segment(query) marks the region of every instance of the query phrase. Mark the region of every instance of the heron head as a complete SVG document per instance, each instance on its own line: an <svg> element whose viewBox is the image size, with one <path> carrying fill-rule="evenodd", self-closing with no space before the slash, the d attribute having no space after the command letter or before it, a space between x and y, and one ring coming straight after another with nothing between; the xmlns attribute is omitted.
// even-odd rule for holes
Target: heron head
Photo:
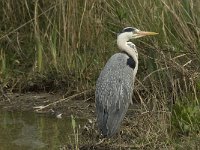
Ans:
<svg viewBox="0 0 200 150"><path fill-rule="evenodd" d="M124 28L120 34L125 34L126 35L128 39L134 39L149 35L155 35L159 33L154 32L142 31L138 29L131 27L127 27L125 28Z"/></svg>

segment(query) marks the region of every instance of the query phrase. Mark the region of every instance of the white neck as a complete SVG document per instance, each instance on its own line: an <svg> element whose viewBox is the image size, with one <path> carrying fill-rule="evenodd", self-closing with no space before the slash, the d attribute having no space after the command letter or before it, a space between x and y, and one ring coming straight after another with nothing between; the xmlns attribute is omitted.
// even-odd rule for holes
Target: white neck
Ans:
<svg viewBox="0 0 200 150"><path fill-rule="evenodd" d="M138 67L138 55L137 50L134 44L132 43L134 46L134 48L131 47L127 44L132 42L128 42L129 39L127 38L128 37L122 34L121 34L119 35L118 35L117 39L117 43L118 47L120 50L125 52L133 58L136 64L136 69L135 67L136 71Z"/></svg>

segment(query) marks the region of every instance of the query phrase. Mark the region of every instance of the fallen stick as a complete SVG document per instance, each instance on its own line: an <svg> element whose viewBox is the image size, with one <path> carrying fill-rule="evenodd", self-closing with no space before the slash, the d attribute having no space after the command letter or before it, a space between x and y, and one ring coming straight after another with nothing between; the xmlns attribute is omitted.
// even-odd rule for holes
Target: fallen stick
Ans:
<svg viewBox="0 0 200 150"><path fill-rule="evenodd" d="M68 101L74 98L83 94L91 92L93 89L89 89L91 90L87 90L80 93L75 94L66 98L60 99L54 102L48 104L44 106L40 105L42 106L36 106L32 108L35 109L37 109L34 111L39 112L45 108L50 107L48 106L54 105L61 102L66 101Z"/></svg>

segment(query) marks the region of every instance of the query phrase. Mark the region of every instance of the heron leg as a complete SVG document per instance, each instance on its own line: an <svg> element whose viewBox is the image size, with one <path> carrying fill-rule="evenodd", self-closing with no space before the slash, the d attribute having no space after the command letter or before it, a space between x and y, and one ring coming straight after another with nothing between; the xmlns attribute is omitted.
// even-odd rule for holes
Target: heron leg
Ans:
<svg viewBox="0 0 200 150"><path fill-rule="evenodd" d="M120 131L118 131L118 135L119 143L120 150L121 150L121 144L122 144Z"/></svg>

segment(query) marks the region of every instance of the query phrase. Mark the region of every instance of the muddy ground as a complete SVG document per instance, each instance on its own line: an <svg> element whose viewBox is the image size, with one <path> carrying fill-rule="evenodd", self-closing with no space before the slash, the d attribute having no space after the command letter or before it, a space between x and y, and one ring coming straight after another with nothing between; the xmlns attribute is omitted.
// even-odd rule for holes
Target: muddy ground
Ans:
<svg viewBox="0 0 200 150"><path fill-rule="evenodd" d="M52 114L57 114L61 113L64 116L69 116L73 115L81 118L86 116L90 117L94 117L94 102L93 97L86 99L84 99L83 94L76 94L72 96L67 97L62 94L56 93L28 93L24 94L20 93L6 93L0 97L0 108L1 110L12 111L34 111L37 113Z"/></svg>
<svg viewBox="0 0 200 150"><path fill-rule="evenodd" d="M20 93L7 93L1 94L0 99L0 110L11 111L33 111L37 113L53 117L58 117L62 113L62 118L66 117L70 117L72 115L78 118L87 119L85 127L81 129L81 137L86 139L87 143L80 143L80 149L119 149L118 139L119 141L118 135L111 139L101 140L103 139L100 135L97 129L95 115L96 117L95 110L95 106L94 95L89 93L93 91L86 91L81 93L70 96L65 96L64 94L56 93L24 93L26 94ZM134 127L134 122L130 123L130 119L132 114L131 108L130 108L127 115L128 116L123 122L123 127L126 133L121 133L121 139L120 139L124 146L119 146L123 149L128 149L126 148L130 146L126 146L136 135L127 133L128 130ZM69 145L64 149L70 149L70 145ZM127 138L127 135L132 137ZM129 126L131 128L124 128Z"/></svg>

